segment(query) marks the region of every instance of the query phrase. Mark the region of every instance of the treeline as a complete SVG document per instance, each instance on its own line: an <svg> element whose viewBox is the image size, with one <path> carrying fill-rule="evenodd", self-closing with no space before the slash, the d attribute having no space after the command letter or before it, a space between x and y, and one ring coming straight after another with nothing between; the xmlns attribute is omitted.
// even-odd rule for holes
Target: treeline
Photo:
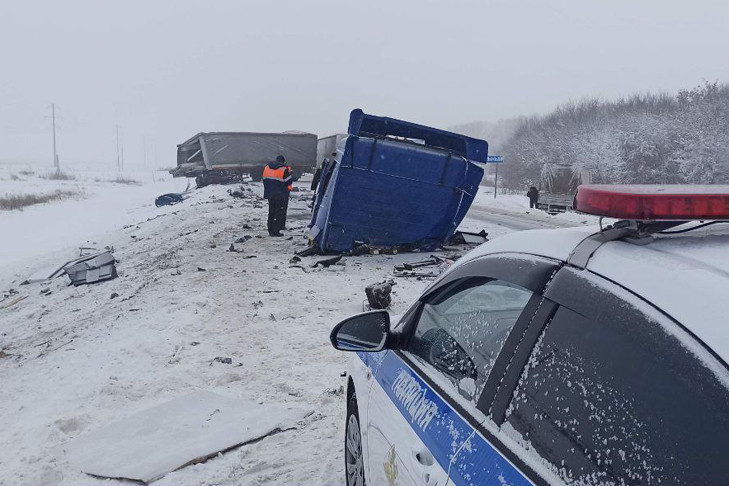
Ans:
<svg viewBox="0 0 729 486"><path fill-rule="evenodd" d="M548 187L553 177L568 167L576 180L586 180L587 175L593 183L729 183L729 85L707 82L695 88L681 91L675 96L664 94L645 94L609 102L592 99L569 103L544 116L524 118L502 147L505 160L502 169L504 186L517 189L532 185Z"/></svg>
<svg viewBox="0 0 729 486"><path fill-rule="evenodd" d="M489 152L493 154L502 154L505 145L515 132L528 118L521 116L519 117L501 119L495 122L478 121L456 125L448 128L450 130L464 135L487 140L489 144Z"/></svg>

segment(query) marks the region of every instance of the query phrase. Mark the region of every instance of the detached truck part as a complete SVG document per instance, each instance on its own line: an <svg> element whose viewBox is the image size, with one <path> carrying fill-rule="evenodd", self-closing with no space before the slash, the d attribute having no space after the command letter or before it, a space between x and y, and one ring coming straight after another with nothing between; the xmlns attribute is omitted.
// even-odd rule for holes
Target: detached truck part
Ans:
<svg viewBox="0 0 729 486"><path fill-rule="evenodd" d="M317 161L317 135L299 132L273 133L236 132L207 132L199 133L177 146L177 167L169 172L175 177L195 177L198 188L210 184L230 183L240 181L247 173L254 180L260 180L265 165L280 155L284 156L296 180L302 173L314 171Z"/></svg>
<svg viewBox="0 0 729 486"><path fill-rule="evenodd" d="M486 163L488 159L488 142L397 119L366 114L360 108L351 111L348 132L334 162L323 172L310 225L310 239L322 252L347 252L362 244L376 247L416 249L430 251L449 241L467 212L476 194L484 172L476 163Z"/></svg>

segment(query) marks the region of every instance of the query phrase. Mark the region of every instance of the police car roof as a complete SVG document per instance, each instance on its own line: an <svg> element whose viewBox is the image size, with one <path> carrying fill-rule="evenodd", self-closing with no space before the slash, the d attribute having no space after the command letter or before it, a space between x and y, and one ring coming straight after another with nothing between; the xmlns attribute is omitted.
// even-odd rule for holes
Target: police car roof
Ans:
<svg viewBox="0 0 729 486"><path fill-rule="evenodd" d="M614 241L603 244L590 259L587 269L612 281L636 294L676 320L699 338L727 363L729 363L729 294L729 224L720 224L682 234L670 235L656 235L654 241L643 246L623 241ZM565 262L577 244L596 231L596 227L579 227L566 229L515 232L485 243L468 255L464 260L470 260L479 256L501 252L533 254Z"/></svg>

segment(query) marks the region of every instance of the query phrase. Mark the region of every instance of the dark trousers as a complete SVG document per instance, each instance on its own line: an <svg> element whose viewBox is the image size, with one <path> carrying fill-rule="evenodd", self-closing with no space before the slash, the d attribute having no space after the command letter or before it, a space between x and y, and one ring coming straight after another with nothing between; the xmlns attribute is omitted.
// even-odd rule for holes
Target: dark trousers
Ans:
<svg viewBox="0 0 729 486"><path fill-rule="evenodd" d="M535 208L537 203L537 199L535 198L529 198L530 202L530 208Z"/></svg>
<svg viewBox="0 0 729 486"><path fill-rule="evenodd" d="M269 234L273 234L278 233L285 228L288 203L288 198L284 199L268 199L269 210L268 213L268 220L267 225Z"/></svg>

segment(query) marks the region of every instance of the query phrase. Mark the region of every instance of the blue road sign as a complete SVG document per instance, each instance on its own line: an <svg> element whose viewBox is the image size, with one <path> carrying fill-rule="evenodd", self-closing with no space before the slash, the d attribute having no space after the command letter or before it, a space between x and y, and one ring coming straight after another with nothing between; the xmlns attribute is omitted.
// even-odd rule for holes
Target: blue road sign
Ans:
<svg viewBox="0 0 729 486"><path fill-rule="evenodd" d="M502 163L504 162L504 158L503 156L495 155L488 155L487 158L487 162L490 163Z"/></svg>

